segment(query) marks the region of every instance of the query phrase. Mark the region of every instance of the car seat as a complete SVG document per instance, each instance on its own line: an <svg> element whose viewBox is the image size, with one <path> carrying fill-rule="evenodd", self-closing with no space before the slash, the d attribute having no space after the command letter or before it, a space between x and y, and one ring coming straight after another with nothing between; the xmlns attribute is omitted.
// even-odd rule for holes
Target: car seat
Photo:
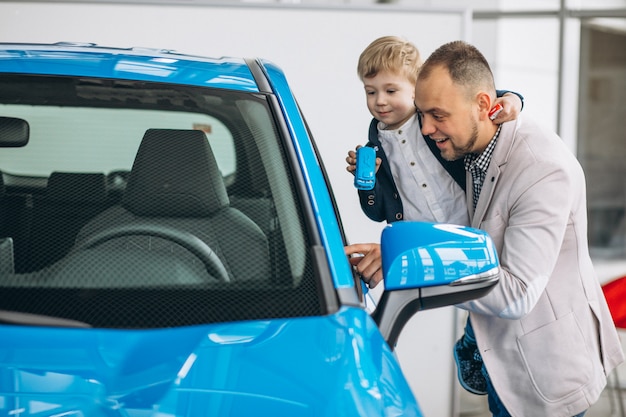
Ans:
<svg viewBox="0 0 626 417"><path fill-rule="evenodd" d="M105 230L117 227L149 224L163 226L192 234L207 244L223 263L231 281L264 280L269 279L270 263L267 237L254 222L240 211L231 207L223 179L205 134L200 130L147 129L138 150L121 203L106 210L81 229L76 241L76 245ZM151 236L122 236L113 240L148 250L180 251L176 243Z"/></svg>
<svg viewBox="0 0 626 417"><path fill-rule="evenodd" d="M25 271L35 271L52 264L65 256L72 247L77 234L81 227L98 214L110 206L106 191L105 174L99 173L52 172L48 179L46 193L42 195L35 195L32 199L32 218L30 232L30 252Z"/></svg>

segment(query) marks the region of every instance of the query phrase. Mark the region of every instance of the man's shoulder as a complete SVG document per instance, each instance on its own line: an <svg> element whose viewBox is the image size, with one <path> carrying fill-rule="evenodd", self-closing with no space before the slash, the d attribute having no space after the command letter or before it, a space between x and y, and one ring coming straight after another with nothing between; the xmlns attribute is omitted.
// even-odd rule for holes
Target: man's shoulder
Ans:
<svg viewBox="0 0 626 417"><path fill-rule="evenodd" d="M506 158L507 162L518 163L524 165L534 165L534 169L538 169L540 165L552 166L557 169L566 165L579 165L574 153L566 144L559 135L547 126L528 117L524 117L514 122L508 122L503 125L502 136L502 142L508 142L508 146L501 148L500 152L500 158Z"/></svg>
<svg viewBox="0 0 626 417"><path fill-rule="evenodd" d="M529 117L520 117L518 120L504 123L502 129L502 136L511 141L513 146L517 148L526 148L539 154L549 154L553 152L559 153L564 152L570 152L565 145L564 141L559 137L559 135L546 125Z"/></svg>

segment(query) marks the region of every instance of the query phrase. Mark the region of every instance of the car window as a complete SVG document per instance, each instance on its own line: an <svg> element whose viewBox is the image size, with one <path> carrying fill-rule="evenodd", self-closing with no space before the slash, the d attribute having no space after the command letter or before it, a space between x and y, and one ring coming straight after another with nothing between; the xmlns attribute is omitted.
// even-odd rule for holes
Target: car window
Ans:
<svg viewBox="0 0 626 417"><path fill-rule="evenodd" d="M25 118L29 123L31 136L28 147L16 149L5 149L0 156L0 162L5 171L19 175L48 177L52 172L61 170L75 172L109 172L117 170L130 170L136 152L144 132L150 128L198 129L205 133L224 176L233 175L235 168L235 160L233 138L228 129L217 119L201 113L132 109L97 109L85 107L38 106L16 105L0 105L0 115ZM97 158L89 157L98 154Z"/></svg>
<svg viewBox="0 0 626 417"><path fill-rule="evenodd" d="M0 272L0 309L56 317L104 327L157 327L237 320L322 314L308 250L309 244L300 201L274 115L264 94L148 82L48 76L4 75L0 78L0 116L24 119L31 133L26 147L0 149L0 168L4 185L4 220L0 247L11 246L14 267Z"/></svg>

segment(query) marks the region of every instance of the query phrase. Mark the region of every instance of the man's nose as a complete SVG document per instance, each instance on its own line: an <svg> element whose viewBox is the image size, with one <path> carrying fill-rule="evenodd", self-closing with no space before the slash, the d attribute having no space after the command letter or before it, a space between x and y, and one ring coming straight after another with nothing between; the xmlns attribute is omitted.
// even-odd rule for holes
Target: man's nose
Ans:
<svg viewBox="0 0 626 417"><path fill-rule="evenodd" d="M436 131L436 129L433 123L431 122L429 117L422 116L421 121L421 129L422 133L424 136L431 135Z"/></svg>

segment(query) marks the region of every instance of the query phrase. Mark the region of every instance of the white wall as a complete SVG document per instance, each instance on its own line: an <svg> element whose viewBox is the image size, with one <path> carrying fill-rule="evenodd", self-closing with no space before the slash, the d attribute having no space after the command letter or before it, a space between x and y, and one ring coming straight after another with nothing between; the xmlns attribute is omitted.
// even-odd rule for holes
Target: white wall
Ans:
<svg viewBox="0 0 626 417"><path fill-rule="evenodd" d="M536 19L509 18L496 21L480 21L475 23L472 43L482 51L490 63L498 88L518 91L526 98L523 113L544 124L556 132L558 86L559 76L558 72L559 44L558 20L554 18ZM532 23L532 29L528 26Z"/></svg>
<svg viewBox="0 0 626 417"><path fill-rule="evenodd" d="M184 6L33 2L0 2L0 42L55 42L60 41L91 42L109 46L126 47L137 46L176 50L180 52L210 56L257 56L272 60L284 69L311 127L331 180L348 238L352 242L378 241L382 224L374 224L362 214L352 182L352 176L345 171L345 157L348 150L366 142L370 117L365 104L365 96L356 73L356 65L359 54L372 40L383 35L401 35L416 43L424 57L441 44L454 39L466 39L470 30L469 12L462 10L419 10L395 6L371 6L367 8L309 7L282 4L278 7L246 6ZM427 417L452 415L455 383L452 350L455 333L455 310L451 307L419 314L406 325L398 345L397 352L406 375Z"/></svg>

